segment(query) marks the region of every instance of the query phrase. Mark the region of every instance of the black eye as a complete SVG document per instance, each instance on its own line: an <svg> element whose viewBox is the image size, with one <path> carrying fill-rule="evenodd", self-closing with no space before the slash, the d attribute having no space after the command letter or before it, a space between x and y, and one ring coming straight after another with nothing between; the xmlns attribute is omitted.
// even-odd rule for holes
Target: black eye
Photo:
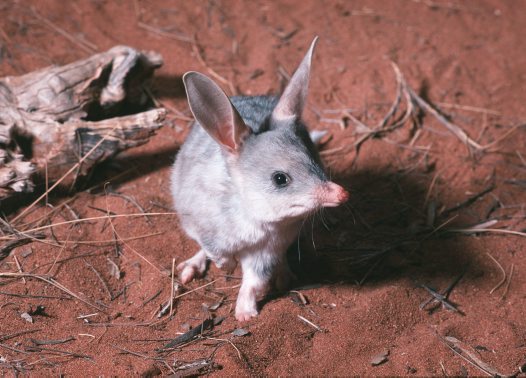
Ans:
<svg viewBox="0 0 526 378"><path fill-rule="evenodd" d="M289 185L289 184L291 180L289 176L286 173L278 171L272 174L272 180L275 186L279 188L285 187L285 186Z"/></svg>

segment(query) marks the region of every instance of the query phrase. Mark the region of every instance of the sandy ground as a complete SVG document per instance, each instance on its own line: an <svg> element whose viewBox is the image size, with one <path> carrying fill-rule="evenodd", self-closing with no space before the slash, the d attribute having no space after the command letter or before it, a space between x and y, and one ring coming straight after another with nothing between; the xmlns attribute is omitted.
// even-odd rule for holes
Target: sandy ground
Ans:
<svg viewBox="0 0 526 378"><path fill-rule="evenodd" d="M15 226L27 229L39 221L46 225L72 220L74 216L104 218L107 210L120 215L141 213L126 197L108 195L101 187L108 180L112 190L131 198L147 212L166 214L91 220L46 230L48 244L35 243L16 249L0 263L0 273L22 271L51 277L84 301L76 299L50 283L35 279L0 279L0 370L2 374L146 376L175 373L179 375L473 375L516 374L526 362L526 264L524 235L508 233L525 231L526 143L526 4L518 1L242 1L28 1L4 0L0 5L0 75L18 75L52 64L65 64L119 44L162 53L165 64L157 73L151 91L170 110L167 123L148 144L124 154L95 172L91 180L72 194L52 193L49 206L40 205ZM246 94L279 93L315 35L321 37L314 59L306 121L311 128L330 130L331 138L322 147L322 155L333 178L352 192L348 206L334 209L306 224L299 246L292 246L289 257L298 279L295 292L271 295L262 305L260 317L243 324L236 322L233 313L240 272L229 278L213 266L205 277L177 290L172 315L156 316L170 297L172 258L178 263L192 255L198 247L184 235L172 210L169 189L169 168L190 126L181 75L189 69L222 76L225 91ZM469 148L430 113L417 110L399 129L369 135L356 154L360 122L374 128L382 120L396 96L397 80L390 62L396 62L410 87L484 148ZM190 342L168 350L161 350L172 339L212 317L225 319ZM441 293L452 287L444 303L422 303L432 297L428 289ZM482 232L453 232L482 224ZM240 327L249 333L241 337L231 333ZM21 316L32 312L33 324ZM397 115L402 115L407 103L402 103ZM39 345L49 340L61 343ZM61 204L69 199L69 209Z"/></svg>

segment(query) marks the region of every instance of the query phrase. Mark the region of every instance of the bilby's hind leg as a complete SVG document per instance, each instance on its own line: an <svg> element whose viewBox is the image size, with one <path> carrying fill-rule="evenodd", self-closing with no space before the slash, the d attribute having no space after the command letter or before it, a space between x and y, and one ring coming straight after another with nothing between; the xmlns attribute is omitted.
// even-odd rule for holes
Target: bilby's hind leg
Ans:
<svg viewBox="0 0 526 378"><path fill-rule="evenodd" d="M194 256L178 265L177 269L179 272L180 279L183 284L185 284L189 282L195 278L200 277L205 273L207 266L207 257L205 251L201 248Z"/></svg>

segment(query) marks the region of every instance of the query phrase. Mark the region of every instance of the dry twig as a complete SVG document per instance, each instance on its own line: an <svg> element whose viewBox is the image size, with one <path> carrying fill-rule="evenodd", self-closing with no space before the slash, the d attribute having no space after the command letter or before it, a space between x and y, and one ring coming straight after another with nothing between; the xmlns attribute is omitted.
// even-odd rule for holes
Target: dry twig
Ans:
<svg viewBox="0 0 526 378"><path fill-rule="evenodd" d="M507 276L505 271L501 264L488 252L485 253L495 262L495 263L499 268L502 273L503 277L502 277L501 281L498 282L495 287L494 287L490 290L490 294L494 294L492 293L497 290L501 285L505 283Z"/></svg>
<svg viewBox="0 0 526 378"><path fill-rule="evenodd" d="M0 277L9 278L23 277L30 278L34 278L42 281L52 285L65 292L71 296L79 300L89 306L95 308L100 311L104 311L102 308L82 298L51 277L44 276L36 274L26 273L0 272Z"/></svg>

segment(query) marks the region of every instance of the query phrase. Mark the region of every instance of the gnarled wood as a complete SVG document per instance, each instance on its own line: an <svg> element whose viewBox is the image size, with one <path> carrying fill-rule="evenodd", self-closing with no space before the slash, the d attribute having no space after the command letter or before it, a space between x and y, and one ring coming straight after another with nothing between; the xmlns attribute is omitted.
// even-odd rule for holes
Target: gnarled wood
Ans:
<svg viewBox="0 0 526 378"><path fill-rule="evenodd" d="M96 164L109 158L121 151L147 142L154 131L160 127L165 116L165 109L145 110L151 107L151 100L144 89L156 68L162 65L162 56L153 52L139 52L127 46L117 46L105 52L64 66L49 67L17 77L6 77L0 80L0 201L16 192L32 192L34 185L34 177L43 177L46 168L49 181L57 180L75 164L103 138L106 139L83 162L77 174L84 175Z"/></svg>

